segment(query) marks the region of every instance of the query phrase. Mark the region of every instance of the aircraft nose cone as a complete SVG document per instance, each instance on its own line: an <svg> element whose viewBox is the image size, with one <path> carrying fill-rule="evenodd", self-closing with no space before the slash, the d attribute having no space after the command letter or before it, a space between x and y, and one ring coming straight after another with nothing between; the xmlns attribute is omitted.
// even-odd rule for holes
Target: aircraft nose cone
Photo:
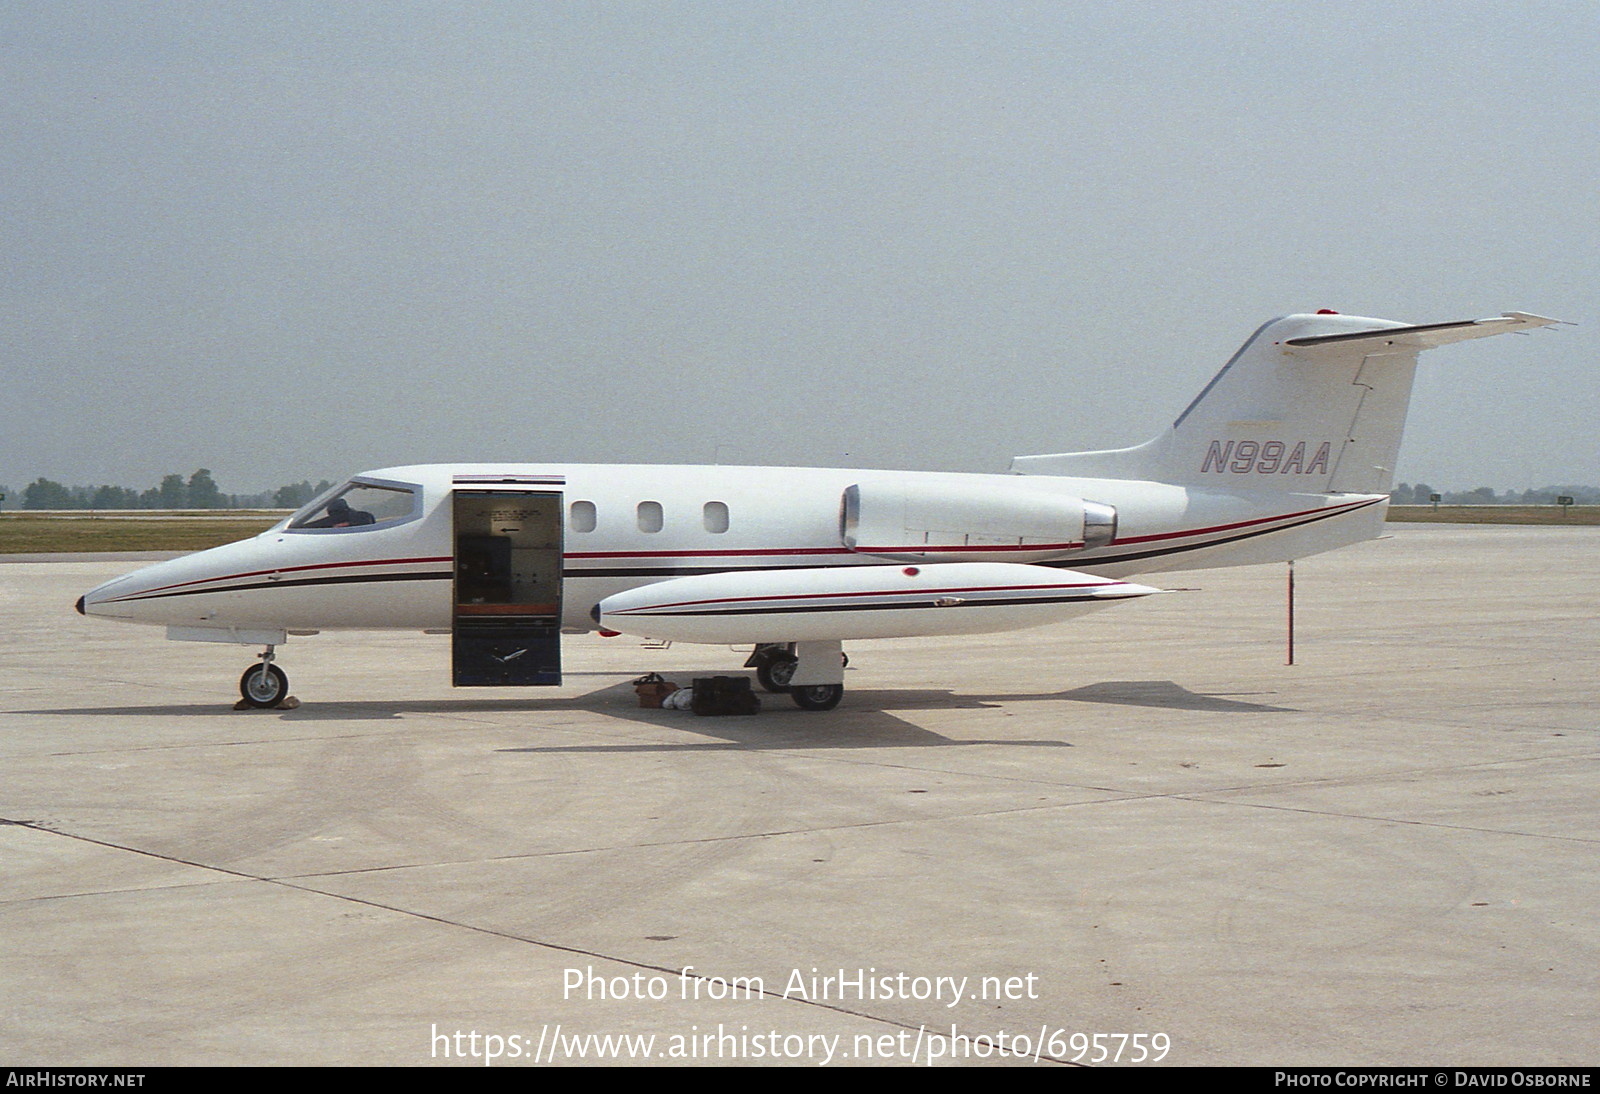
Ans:
<svg viewBox="0 0 1600 1094"><path fill-rule="evenodd" d="M86 615L85 606L85 596L80 596L76 602L75 607L79 615Z"/></svg>

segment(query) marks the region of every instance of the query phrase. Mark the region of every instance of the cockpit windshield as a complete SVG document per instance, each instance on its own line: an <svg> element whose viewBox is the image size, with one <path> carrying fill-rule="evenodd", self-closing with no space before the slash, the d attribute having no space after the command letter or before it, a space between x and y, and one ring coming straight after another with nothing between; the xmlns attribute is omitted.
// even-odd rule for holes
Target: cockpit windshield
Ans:
<svg viewBox="0 0 1600 1094"><path fill-rule="evenodd" d="M417 487L394 483L381 484L356 480L314 499L291 517L285 530L294 531L329 529L359 529L395 524L412 517L417 511L420 491Z"/></svg>

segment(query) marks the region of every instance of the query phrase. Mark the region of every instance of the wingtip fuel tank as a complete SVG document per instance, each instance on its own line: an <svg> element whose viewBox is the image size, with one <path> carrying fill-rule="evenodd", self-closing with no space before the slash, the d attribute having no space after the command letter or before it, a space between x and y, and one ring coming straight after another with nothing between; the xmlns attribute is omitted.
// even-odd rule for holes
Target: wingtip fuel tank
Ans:
<svg viewBox="0 0 1600 1094"><path fill-rule="evenodd" d="M938 564L841 567L700 575L660 582L614 594L596 606L597 622L607 630L656 639L730 644L990 633L1051 624L1097 608L1160 591L1150 587L1068 570L1013 563L942 563Z"/></svg>

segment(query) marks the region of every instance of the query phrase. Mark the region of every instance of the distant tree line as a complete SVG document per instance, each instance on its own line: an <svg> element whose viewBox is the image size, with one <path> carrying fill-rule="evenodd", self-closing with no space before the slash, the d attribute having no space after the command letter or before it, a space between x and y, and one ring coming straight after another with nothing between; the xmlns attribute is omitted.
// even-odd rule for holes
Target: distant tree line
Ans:
<svg viewBox="0 0 1600 1094"><path fill-rule="evenodd" d="M19 495L0 485L5 507L29 510L96 510L268 508L297 509L334 484L325 479L314 485L306 480L256 494L222 494L208 469L201 468L186 478L177 474L165 475L157 486L144 490L115 486L67 486L42 477L25 487ZM1600 505L1600 487L1567 485L1499 492L1486 486L1467 491L1440 491L1427 483L1400 484L1391 492L1394 504L1431 504L1431 495L1439 492L1441 505L1555 505L1559 496L1572 497L1577 505Z"/></svg>
<svg viewBox="0 0 1600 1094"><path fill-rule="evenodd" d="M1440 493L1440 504L1453 505L1556 505L1560 496L1572 497L1575 504L1584 505L1600 504L1600 487L1571 485L1562 485L1517 491L1509 490L1497 493L1493 488L1485 486L1468 491L1441 491L1425 483L1409 484L1401 483L1392 492L1391 499L1394 504L1431 504L1431 494Z"/></svg>
<svg viewBox="0 0 1600 1094"><path fill-rule="evenodd" d="M313 486L308 480L286 485L258 494L223 494L206 468L197 470L186 479L177 473L164 476L158 485L145 490L110 485L68 486L42 477L25 487L19 497L6 487L0 487L10 507L28 510L88 510L298 508L334 484L325 480Z"/></svg>

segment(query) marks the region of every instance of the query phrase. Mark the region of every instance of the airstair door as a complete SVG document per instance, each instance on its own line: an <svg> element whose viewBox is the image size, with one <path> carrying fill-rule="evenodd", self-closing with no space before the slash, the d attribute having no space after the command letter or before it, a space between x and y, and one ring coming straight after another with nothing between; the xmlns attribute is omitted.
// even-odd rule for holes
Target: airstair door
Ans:
<svg viewBox="0 0 1600 1094"><path fill-rule="evenodd" d="M454 538L454 576L452 638L453 683L457 686L548 686L561 684L560 634L563 512L561 492L463 489L457 486L453 496Z"/></svg>

